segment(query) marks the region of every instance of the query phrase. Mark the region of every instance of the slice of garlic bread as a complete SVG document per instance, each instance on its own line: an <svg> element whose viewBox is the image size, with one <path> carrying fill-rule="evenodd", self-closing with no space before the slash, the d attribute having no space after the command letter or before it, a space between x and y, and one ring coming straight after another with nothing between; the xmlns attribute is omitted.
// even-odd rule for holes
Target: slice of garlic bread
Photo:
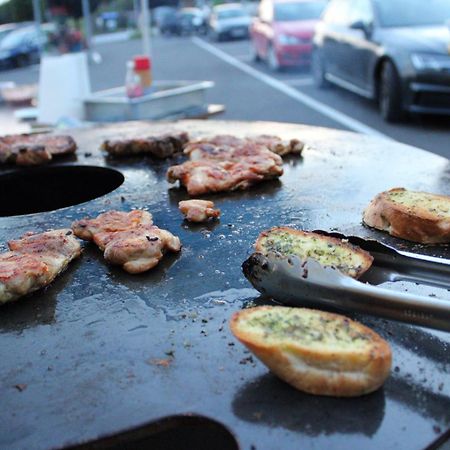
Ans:
<svg viewBox="0 0 450 450"><path fill-rule="evenodd" d="M369 393L379 388L389 375L392 361L392 354L389 344L376 333L367 327L341 315L305 308L293 308L278 306L260 306L236 312L231 318L230 327L233 334L275 374L284 381L298 389L311 394L344 397L358 396Z"/></svg>
<svg viewBox="0 0 450 450"><path fill-rule="evenodd" d="M378 194L364 211L363 220L367 225L387 232L393 236L420 243L450 243L450 196L440 195L409 190L402 188L395 188Z"/></svg>
<svg viewBox="0 0 450 450"><path fill-rule="evenodd" d="M333 267L345 274L357 279L370 268L373 258L368 252L343 240L311 232L297 230L286 227L275 227L260 234L256 242L255 247L256 251L266 255L270 253L280 254L283 256L296 255L302 259L311 258L317 260L323 267Z"/></svg>

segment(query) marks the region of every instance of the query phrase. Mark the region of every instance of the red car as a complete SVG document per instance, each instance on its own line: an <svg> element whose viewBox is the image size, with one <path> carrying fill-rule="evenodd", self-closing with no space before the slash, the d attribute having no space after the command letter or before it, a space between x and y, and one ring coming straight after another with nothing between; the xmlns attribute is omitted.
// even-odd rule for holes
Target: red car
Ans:
<svg viewBox="0 0 450 450"><path fill-rule="evenodd" d="M312 40L315 26L327 2L326 0L261 0L258 17L253 22L250 28L253 56L256 61L264 59L274 71L283 67L309 65L312 48Z"/></svg>

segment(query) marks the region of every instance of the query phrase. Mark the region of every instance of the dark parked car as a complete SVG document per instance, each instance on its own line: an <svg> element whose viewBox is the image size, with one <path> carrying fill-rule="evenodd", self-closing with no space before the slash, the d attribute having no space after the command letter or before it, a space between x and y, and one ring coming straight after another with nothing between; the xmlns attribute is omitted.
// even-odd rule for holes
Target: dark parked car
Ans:
<svg viewBox="0 0 450 450"><path fill-rule="evenodd" d="M175 34L177 25L177 10L175 7L167 6L159 6L154 8L152 13L152 17L154 24L159 30L163 34Z"/></svg>
<svg viewBox="0 0 450 450"><path fill-rule="evenodd" d="M0 25L0 42L10 33L20 27L19 26L19 25L15 23L9 23L11 24L6 24Z"/></svg>
<svg viewBox="0 0 450 450"><path fill-rule="evenodd" d="M42 48L48 43L48 34L53 28L49 25L42 25L41 30L40 37L34 25L27 25L29 26L20 27L8 33L0 42L0 67L17 67L37 62L39 59L40 48Z"/></svg>
<svg viewBox="0 0 450 450"><path fill-rule="evenodd" d="M422 113L450 114L450 33L449 29L450 9L450 0L331 0L316 29L313 46L312 70L317 84L323 86L330 82L352 91L365 97L377 100L381 114L385 120L392 121L399 120L405 112Z"/></svg>
<svg viewBox="0 0 450 450"><path fill-rule="evenodd" d="M206 34L207 30L207 25L205 16L201 9L192 7L181 8L178 15L178 19L179 33L183 35L184 34Z"/></svg>

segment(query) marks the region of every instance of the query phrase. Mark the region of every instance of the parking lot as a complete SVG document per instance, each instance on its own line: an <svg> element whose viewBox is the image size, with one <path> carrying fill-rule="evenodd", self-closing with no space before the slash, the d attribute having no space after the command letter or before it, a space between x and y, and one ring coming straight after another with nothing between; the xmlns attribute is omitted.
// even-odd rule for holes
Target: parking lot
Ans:
<svg viewBox="0 0 450 450"><path fill-rule="evenodd" d="M178 80L213 80L216 86L208 92L208 103L225 104L226 112L217 118L235 120L266 120L299 123L343 129L383 136L445 156L450 157L449 139L450 129L448 117L440 116L413 116L399 124L388 124L382 120L374 103L337 87L333 87L323 90L315 86L309 69L288 69L275 73L270 70L264 62L253 62L250 55L250 41L244 40L213 42L204 37L169 37L155 36L152 40L153 75L155 79ZM91 63L91 84L93 90L110 88L124 83L126 60L141 52L141 43L138 39L117 42L103 43L96 46L96 50L102 55L102 63ZM0 72L0 81L14 80L18 83L38 82L39 70L37 66L22 68Z"/></svg>

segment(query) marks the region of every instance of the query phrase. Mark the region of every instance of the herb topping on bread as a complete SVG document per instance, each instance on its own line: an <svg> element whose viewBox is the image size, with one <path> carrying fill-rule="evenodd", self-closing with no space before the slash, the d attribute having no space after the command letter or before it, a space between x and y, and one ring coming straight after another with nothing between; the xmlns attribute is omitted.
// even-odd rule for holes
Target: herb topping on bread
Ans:
<svg viewBox="0 0 450 450"><path fill-rule="evenodd" d="M395 188L379 194L374 198L364 212L363 218L364 224L385 231L394 236L419 243L450 243L450 197L448 196L415 191L410 191L403 188Z"/></svg>
<svg viewBox="0 0 450 450"><path fill-rule="evenodd" d="M255 247L257 252L265 254L274 253L283 256L295 255L302 259L311 258L315 260L325 267L333 267L345 274L355 278L359 277L370 268L373 258L368 252L343 240L311 232L297 230L286 227L275 227L260 234L256 242Z"/></svg>
<svg viewBox="0 0 450 450"><path fill-rule="evenodd" d="M372 392L381 386L389 374L392 360L390 345L371 329L344 316L321 311L303 308L292 308L276 306L262 306L239 311L233 315L230 324L233 334L244 344L271 370L279 377L299 390L314 394L336 396L356 396Z"/></svg>

